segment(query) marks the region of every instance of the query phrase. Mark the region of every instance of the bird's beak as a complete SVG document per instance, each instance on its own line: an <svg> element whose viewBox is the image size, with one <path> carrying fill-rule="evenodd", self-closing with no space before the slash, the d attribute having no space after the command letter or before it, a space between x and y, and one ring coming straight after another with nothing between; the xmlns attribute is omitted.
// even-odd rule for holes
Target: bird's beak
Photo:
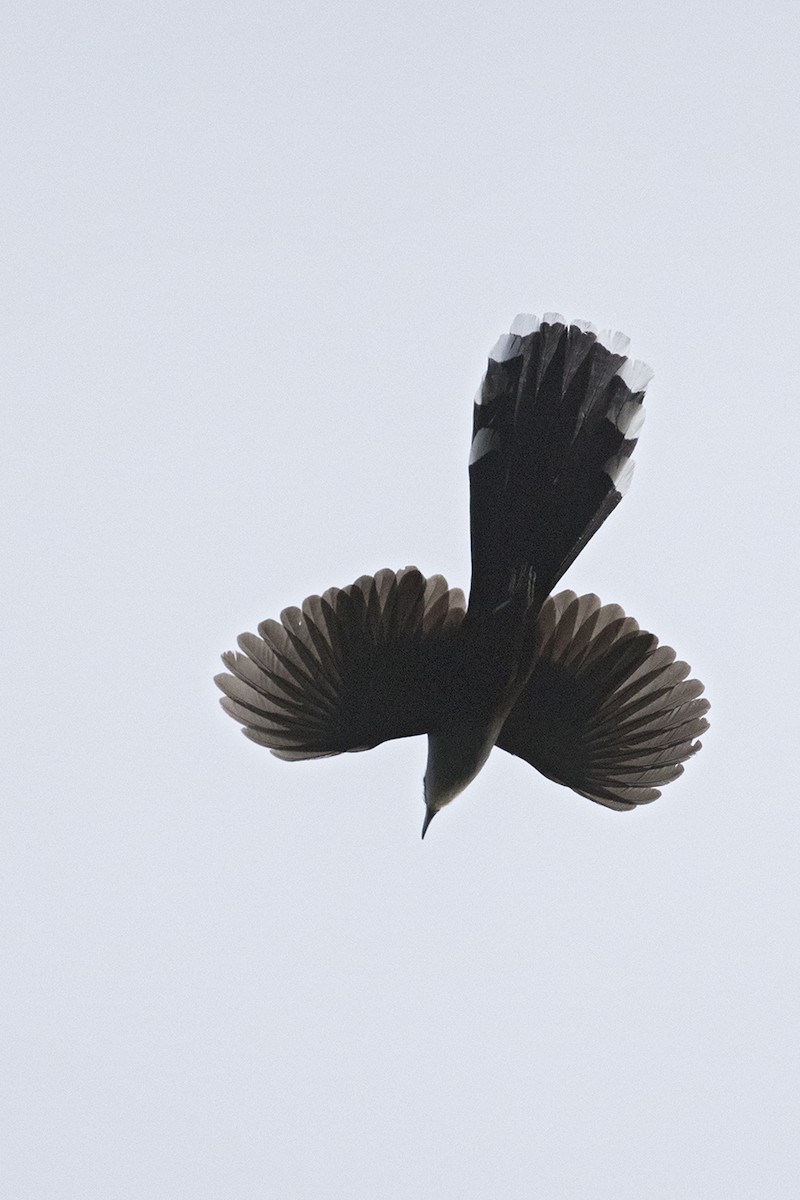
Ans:
<svg viewBox="0 0 800 1200"><path fill-rule="evenodd" d="M431 807L427 807L425 817L423 823L421 836L424 839L427 830L433 818L437 814L438 809Z"/></svg>

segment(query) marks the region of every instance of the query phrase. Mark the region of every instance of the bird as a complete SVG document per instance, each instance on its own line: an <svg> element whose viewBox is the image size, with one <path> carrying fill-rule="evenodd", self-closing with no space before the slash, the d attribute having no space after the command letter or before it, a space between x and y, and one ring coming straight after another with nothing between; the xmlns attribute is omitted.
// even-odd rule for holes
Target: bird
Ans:
<svg viewBox="0 0 800 1200"><path fill-rule="evenodd" d="M391 739L428 735L422 838L434 817L472 783L495 747L524 760L542 775L609 809L627 812L656 799L700 747L709 704L688 665L615 604L603 604L596 595L553 590L570 565L621 500L632 479L633 453L643 421L645 392L653 373L645 363L628 357L629 338L555 312L540 318L521 313L495 344L474 403L469 461L471 564L469 599L438 573L427 578L414 566L382 570L310 597L237 638L239 650L222 654L226 671L216 676L223 707L248 738L284 760L295 761L370 749Z"/></svg>

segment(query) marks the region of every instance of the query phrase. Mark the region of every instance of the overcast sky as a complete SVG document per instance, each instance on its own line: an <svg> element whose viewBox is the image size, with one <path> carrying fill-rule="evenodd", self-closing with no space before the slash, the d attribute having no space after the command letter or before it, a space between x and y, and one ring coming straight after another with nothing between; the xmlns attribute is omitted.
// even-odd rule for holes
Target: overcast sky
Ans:
<svg viewBox="0 0 800 1200"><path fill-rule="evenodd" d="M89 3L18 5L2 29L2 455L4 756L0 1131L5 1194L18 1200L306 1200L530 1200L731 1200L798 1195L798 670L798 75L800 20L794 3L533 3ZM691 663L713 702L705 748L654 806L622 815L589 803L499 751L420 843L424 738L318 763L284 764L244 739L219 708L212 677L237 634L314 592L408 562L469 585L468 458L472 399L490 348L517 312L553 310L625 331L655 373L631 491L563 582L620 604Z"/></svg>

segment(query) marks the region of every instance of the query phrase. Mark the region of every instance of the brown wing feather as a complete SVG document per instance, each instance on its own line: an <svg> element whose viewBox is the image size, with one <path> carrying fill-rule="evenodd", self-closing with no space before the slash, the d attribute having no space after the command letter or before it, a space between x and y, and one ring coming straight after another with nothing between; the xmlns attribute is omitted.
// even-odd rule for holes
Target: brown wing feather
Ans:
<svg viewBox="0 0 800 1200"><path fill-rule="evenodd" d="M374 577L364 576L351 585L306 598L302 606L284 609L280 621L268 620L259 625L259 636L245 632L238 640L241 653L229 652L222 657L229 672L216 676L225 710L244 726L245 735L285 760L311 758L370 748L386 740L427 732L431 725L437 658L464 617L464 595L438 575L426 580L414 566L399 571L382 570Z"/></svg>
<svg viewBox="0 0 800 1200"><path fill-rule="evenodd" d="M710 705L701 696L703 684L688 677L690 666L675 659L675 652L644 631L616 605L603 606L595 595L579 597L567 591L550 598L543 606L537 625L537 664L506 722L496 744L510 753L523 758L548 777L597 802L616 809L629 809L658 798L660 787L682 774L682 763L701 747L697 738L709 727L705 715Z"/></svg>

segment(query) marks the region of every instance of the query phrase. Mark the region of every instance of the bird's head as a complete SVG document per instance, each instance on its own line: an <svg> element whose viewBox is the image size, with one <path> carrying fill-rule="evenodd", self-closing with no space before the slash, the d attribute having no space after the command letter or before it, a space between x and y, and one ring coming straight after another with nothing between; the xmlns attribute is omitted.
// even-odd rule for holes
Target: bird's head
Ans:
<svg viewBox="0 0 800 1200"><path fill-rule="evenodd" d="M492 732L485 728L477 730L462 726L452 731L428 734L428 757L423 787L426 812L422 830L423 839L433 817L465 789L478 773L486 761L494 743Z"/></svg>

